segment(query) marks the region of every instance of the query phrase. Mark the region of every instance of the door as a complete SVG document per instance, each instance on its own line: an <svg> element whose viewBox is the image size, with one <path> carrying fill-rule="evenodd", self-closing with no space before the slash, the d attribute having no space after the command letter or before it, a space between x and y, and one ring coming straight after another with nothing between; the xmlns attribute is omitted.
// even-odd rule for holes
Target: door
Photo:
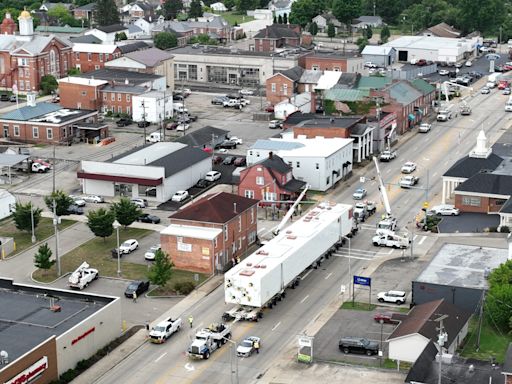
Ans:
<svg viewBox="0 0 512 384"><path fill-rule="evenodd" d="M4 125L3 128L3 137L6 138L9 136L9 126Z"/></svg>

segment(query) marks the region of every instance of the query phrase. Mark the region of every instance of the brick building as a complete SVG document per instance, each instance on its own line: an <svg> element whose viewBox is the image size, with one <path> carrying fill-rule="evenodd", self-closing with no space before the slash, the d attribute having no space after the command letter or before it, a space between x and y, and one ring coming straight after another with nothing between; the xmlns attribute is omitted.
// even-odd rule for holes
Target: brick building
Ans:
<svg viewBox="0 0 512 384"><path fill-rule="evenodd" d="M110 111L113 113L124 113L131 116L133 112L132 101L133 97L140 95L148 91L148 88L127 84L117 84L113 82L105 86L100 90L101 98L101 111L104 112Z"/></svg>
<svg viewBox="0 0 512 384"><path fill-rule="evenodd" d="M79 20L84 19L82 20L87 20L89 25L94 21L94 14L96 6L96 3L90 3L73 9L73 14L74 18Z"/></svg>
<svg viewBox="0 0 512 384"><path fill-rule="evenodd" d="M71 108L97 110L101 110L102 100L100 92L101 87L107 84L108 82L104 80L76 77L68 77L58 80L59 86L60 105L66 108Z"/></svg>
<svg viewBox="0 0 512 384"><path fill-rule="evenodd" d="M335 51L311 51L311 52L301 57L299 61L300 66L307 70L330 71L340 71L344 73L361 73L363 70L363 61L362 57L354 52L352 52L345 54L341 54Z"/></svg>
<svg viewBox="0 0 512 384"><path fill-rule="evenodd" d="M257 240L257 200L223 192L216 194L210 194L194 202L170 217L170 225L161 232L161 246L163 251L169 255L176 268L211 274L224 271L232 267L232 258L242 257Z"/></svg>
<svg viewBox="0 0 512 384"><path fill-rule="evenodd" d="M305 186L306 182L295 179L292 173L293 168L280 157L270 152L269 157L260 162L242 170L240 174L240 180L238 188L238 195L265 201L282 201L295 200Z"/></svg>
<svg viewBox="0 0 512 384"><path fill-rule="evenodd" d="M121 57L122 53L120 48L116 45L112 44L98 44L76 43L73 47L73 58L72 62L74 67L78 69L83 73L104 68L106 62Z"/></svg>
<svg viewBox="0 0 512 384"><path fill-rule="evenodd" d="M294 25L273 24L258 32L254 37L255 41L254 50L257 52L274 52L276 49L288 47L298 47L301 41L300 26Z"/></svg>
<svg viewBox="0 0 512 384"><path fill-rule="evenodd" d="M71 47L60 39L52 35L48 36L34 35L32 17L29 12L23 11L18 18L20 29L19 35L14 34L16 30L16 25L8 12L0 27L1 34L0 41L0 86L11 90L15 84L20 93L39 90L41 78L46 75L51 75L57 78L64 77L71 66Z"/></svg>
<svg viewBox="0 0 512 384"><path fill-rule="evenodd" d="M296 93L297 93L298 83L303 72L302 68L298 66L288 69L275 74L266 80L266 99L271 105L275 105L283 101L288 99Z"/></svg>

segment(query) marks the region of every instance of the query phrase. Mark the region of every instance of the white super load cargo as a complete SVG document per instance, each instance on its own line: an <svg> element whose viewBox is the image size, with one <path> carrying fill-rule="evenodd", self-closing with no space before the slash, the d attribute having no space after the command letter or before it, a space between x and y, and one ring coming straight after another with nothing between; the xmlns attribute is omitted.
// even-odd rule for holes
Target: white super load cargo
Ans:
<svg viewBox="0 0 512 384"><path fill-rule="evenodd" d="M331 203L321 203L310 211L306 215L283 230L274 238L239 264L225 273L225 302L250 307L262 307L270 303L277 296L284 296L283 291L288 286L292 286L299 275L343 241L342 235L349 237L354 233L352 209L352 205Z"/></svg>

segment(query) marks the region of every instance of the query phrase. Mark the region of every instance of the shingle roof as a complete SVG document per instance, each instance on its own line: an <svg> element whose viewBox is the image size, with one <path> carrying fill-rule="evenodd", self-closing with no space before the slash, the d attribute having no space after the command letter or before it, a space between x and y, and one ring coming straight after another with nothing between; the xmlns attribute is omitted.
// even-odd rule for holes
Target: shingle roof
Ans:
<svg viewBox="0 0 512 384"><path fill-rule="evenodd" d="M90 11L94 11L95 7L96 7L96 3L91 3L78 7L73 10L77 11L76 10Z"/></svg>
<svg viewBox="0 0 512 384"><path fill-rule="evenodd" d="M258 164L258 165L262 165L267 168L273 170L274 170L282 174L289 172L293 168L285 162L282 158L274 154L271 158L270 155L268 158L259 163Z"/></svg>
<svg viewBox="0 0 512 384"><path fill-rule="evenodd" d="M74 43L94 44L101 44L102 42L100 39L95 36L91 34L87 35L86 35L74 37L70 37L71 42Z"/></svg>
<svg viewBox="0 0 512 384"><path fill-rule="evenodd" d="M282 186L282 188L288 191L293 192L297 192L301 190L306 184L306 182L304 181L298 180L294 178L292 178L289 182Z"/></svg>
<svg viewBox="0 0 512 384"><path fill-rule="evenodd" d="M21 44L14 52L22 50L26 51L34 55L41 53L45 47L49 45L53 39L55 39L60 42L66 46L69 46L65 42L52 35L46 36L36 35L29 41Z"/></svg>
<svg viewBox="0 0 512 384"><path fill-rule="evenodd" d="M282 71L278 72L287 77L293 81L296 82L300 80L304 70L301 66L296 66L287 70Z"/></svg>
<svg viewBox="0 0 512 384"><path fill-rule="evenodd" d="M409 371L405 380L406 383L416 382L421 383L425 383L425 379L428 377L432 362L435 358L438 353L438 349L431 340L425 347L423 351L419 356Z"/></svg>
<svg viewBox="0 0 512 384"><path fill-rule="evenodd" d="M13 120L26 121L42 115L62 109L60 105L52 103L40 102L42 103L37 103L35 107L29 106L25 106L15 110L6 113L0 116L0 120Z"/></svg>
<svg viewBox="0 0 512 384"><path fill-rule="evenodd" d="M452 177L469 178L483 170L487 170L494 171L499 165L503 160L502 158L493 153L492 152L488 158L473 158L468 155L460 159L442 175L448 177Z"/></svg>
<svg viewBox="0 0 512 384"><path fill-rule="evenodd" d="M419 333L431 341L437 339L438 332L436 329L438 323L433 321L443 315L449 316L443 320L443 324L448 335L448 342L445 346L450 346L454 339L457 338L461 330L471 317L471 313L465 311L445 301L445 299L440 299L417 305L412 308L407 317L402 321L388 338L388 342L397 338Z"/></svg>
<svg viewBox="0 0 512 384"><path fill-rule="evenodd" d="M127 28L129 33L132 34L142 32L142 29L136 25L132 24L127 24L126 27Z"/></svg>
<svg viewBox="0 0 512 384"><path fill-rule="evenodd" d="M361 77L358 82L357 87L359 89L381 89L385 87L392 82L392 79L388 77L372 76L368 76L370 77Z"/></svg>
<svg viewBox="0 0 512 384"><path fill-rule="evenodd" d="M127 54L131 52L137 51L149 47L149 46L146 42L142 41L137 41L135 42L118 46L121 51L122 54Z"/></svg>
<svg viewBox="0 0 512 384"><path fill-rule="evenodd" d="M179 138L174 141L179 142L196 147L211 146L212 139L212 135L220 138L225 137L229 132L229 131L209 126L206 126L198 130L190 133L184 136L180 136Z"/></svg>
<svg viewBox="0 0 512 384"><path fill-rule="evenodd" d="M424 80L419 78L411 81L410 82L414 88L415 88L420 91L423 95L427 95L435 91L435 87L434 87L430 84Z"/></svg>
<svg viewBox="0 0 512 384"><path fill-rule="evenodd" d="M141 63L149 67L154 67L158 65L163 61L170 59L174 56L168 52L161 50L157 48L150 48L146 50L131 52L125 55L127 57L131 59Z"/></svg>
<svg viewBox="0 0 512 384"><path fill-rule="evenodd" d="M210 158L210 155L200 149L187 146L185 147L173 152L168 155L158 159L148 164L150 166L165 167L165 178L170 177L170 176L186 169L190 166L195 164L207 158Z"/></svg>
<svg viewBox="0 0 512 384"><path fill-rule="evenodd" d="M443 22L428 28L427 31L431 32L434 36L440 37L455 38L460 37L461 33L461 32Z"/></svg>
<svg viewBox="0 0 512 384"><path fill-rule="evenodd" d="M487 194L492 194L509 196L512 195L512 175L505 175L489 173L477 173L456 187L455 192L473 192Z"/></svg>
<svg viewBox="0 0 512 384"><path fill-rule="evenodd" d="M120 24L112 24L114 25L103 26L99 26L95 28L103 32L108 33L118 32L127 30L128 29L124 26Z"/></svg>
<svg viewBox="0 0 512 384"><path fill-rule="evenodd" d="M281 39L282 38L299 38L300 36L299 34L290 28L277 24L273 24L258 32L254 37L255 38Z"/></svg>
<svg viewBox="0 0 512 384"><path fill-rule="evenodd" d="M218 223L223 224L228 222L240 214L258 203L258 200L248 198L225 192L222 192L214 195L208 195L201 199L182 209L171 217L171 221L175 219L188 220L202 222ZM236 212L235 210L236 203Z"/></svg>

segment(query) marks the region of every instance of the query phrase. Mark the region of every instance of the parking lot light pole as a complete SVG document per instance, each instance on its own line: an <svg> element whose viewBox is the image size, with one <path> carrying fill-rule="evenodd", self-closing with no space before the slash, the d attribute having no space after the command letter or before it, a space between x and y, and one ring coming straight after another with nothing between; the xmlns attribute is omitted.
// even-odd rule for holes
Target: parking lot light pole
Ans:
<svg viewBox="0 0 512 384"><path fill-rule="evenodd" d="M379 321L379 322L381 326L380 337L379 356L380 359L379 366L382 366L383 352L383 328L384 320L381 318Z"/></svg>
<svg viewBox="0 0 512 384"><path fill-rule="evenodd" d="M59 240L58 225L61 221L60 217L57 216L56 211L56 202L57 201L53 200L53 222L55 234L55 239L56 243L55 246L55 250L57 269L57 273L60 278L61 275L61 266L59 254Z"/></svg>
<svg viewBox="0 0 512 384"><path fill-rule="evenodd" d="M116 220L112 223L113 227L116 231L117 249L116 247L117 259L117 274L119 278L121 275L120 255L120 252L119 229L121 226L121 224Z"/></svg>
<svg viewBox="0 0 512 384"><path fill-rule="evenodd" d="M31 242L34 244L36 241L35 230L34 221L34 217L33 204L31 200L31 227L32 231Z"/></svg>

